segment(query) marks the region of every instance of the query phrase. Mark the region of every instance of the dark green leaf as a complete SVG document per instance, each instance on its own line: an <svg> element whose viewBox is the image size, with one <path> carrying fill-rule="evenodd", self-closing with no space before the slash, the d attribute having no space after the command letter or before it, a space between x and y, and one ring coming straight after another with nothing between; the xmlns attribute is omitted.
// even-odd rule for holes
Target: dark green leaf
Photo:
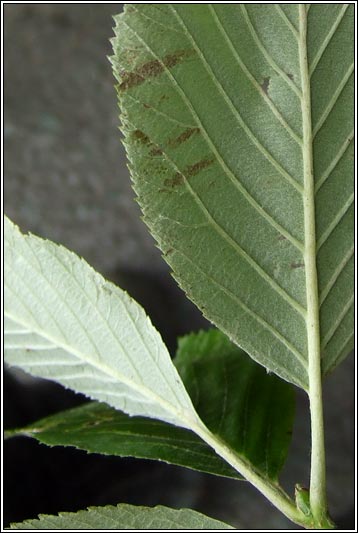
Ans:
<svg viewBox="0 0 358 533"><path fill-rule="evenodd" d="M91 402L83 406L68 410L41 420L22 429L6 432L7 438L19 435L32 437L45 444L52 446L56 445L71 446L90 452L124 457L129 456L145 459L155 459L205 472L224 476L240 478L239 474L222 460L214 451L192 432L156 420L138 417L131 417L106 405L95 402Z"/></svg>
<svg viewBox="0 0 358 533"><path fill-rule="evenodd" d="M217 329L183 337L179 342L179 347L175 362L179 372L192 400L194 406L202 420L213 433L220 436L230 447L243 456L272 479L276 479L285 461L291 437L294 414L294 391L292 386L273 375L268 374L264 368L257 364Z"/></svg>

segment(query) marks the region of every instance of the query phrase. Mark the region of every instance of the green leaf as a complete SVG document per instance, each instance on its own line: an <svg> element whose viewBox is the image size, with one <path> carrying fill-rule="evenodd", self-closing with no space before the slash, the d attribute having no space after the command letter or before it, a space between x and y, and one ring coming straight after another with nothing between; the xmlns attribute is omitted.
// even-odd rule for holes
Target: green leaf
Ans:
<svg viewBox="0 0 358 533"><path fill-rule="evenodd" d="M148 225L180 285L206 316L258 362L285 379L307 390L309 386L308 369L310 361L322 359L323 374L327 373L347 355L353 345L353 92L354 5L337 4L199 4L132 4L116 20L113 66L117 77L123 129L133 182Z"/></svg>
<svg viewBox="0 0 358 533"><path fill-rule="evenodd" d="M267 374L265 370L254 362L219 331L213 330L190 335L180 339L176 362L177 368L198 412L209 429L235 451L246 458L267 477L276 480L286 458L291 436L294 413L294 392L292 387L275 376ZM48 417L21 429L6 432L6 438L18 435L30 436L47 445L67 445L97 453L159 460L217 475L239 478L242 477L224 461L208 446L192 432L157 421L138 417L132 418L103 404L91 403Z"/></svg>
<svg viewBox="0 0 358 533"><path fill-rule="evenodd" d="M163 420L184 427L201 424L162 340L141 307L124 292L95 272L84 260L62 247L32 235L22 235L17 227L6 217L4 234L5 248L5 359L8 364L18 366L33 375L54 380L93 399L100 400L131 415L140 415Z"/></svg>
<svg viewBox="0 0 358 533"><path fill-rule="evenodd" d="M59 516L40 515L39 519L31 520L27 520L21 523L15 523L11 525L11 529L98 529L104 530L111 529L131 529L135 530L142 529L205 529L234 529L225 523L210 518L198 512L187 509L176 510L162 506L158 506L153 508L123 504L118 504L117 506L91 507L87 510L78 511L77 513L60 513Z"/></svg>
<svg viewBox="0 0 358 533"><path fill-rule="evenodd" d="M43 419L24 428L6 431L5 438L20 436L28 436L36 439L40 442L52 446L58 445L71 446L93 453L125 457L129 456L144 459L158 460L216 475L242 479L240 475L224 461L207 445L191 431L169 425L159 421L138 417L130 417L106 405L95 402L91 402L86 405L71 409Z"/></svg>
<svg viewBox="0 0 358 533"><path fill-rule="evenodd" d="M285 462L291 438L294 416L295 399L293 387L275 376L267 373L265 369L255 363L241 349L235 346L221 331L211 330L196 334L192 334L180 339L175 363L188 392L201 419L214 435L219 436L227 445L241 456L247 459L267 477L276 480Z"/></svg>

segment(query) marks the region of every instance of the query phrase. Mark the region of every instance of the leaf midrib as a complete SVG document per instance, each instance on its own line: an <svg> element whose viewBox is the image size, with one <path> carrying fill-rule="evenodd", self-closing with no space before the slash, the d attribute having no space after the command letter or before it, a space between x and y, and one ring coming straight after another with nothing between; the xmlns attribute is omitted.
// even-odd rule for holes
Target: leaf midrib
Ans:
<svg viewBox="0 0 358 533"><path fill-rule="evenodd" d="M303 181L304 185L303 198L304 226L304 259L306 279L306 304L307 310L306 323L308 354L309 380L310 382L313 367L316 373L320 367L320 339L319 316L319 300L317 266L316 261L317 247L315 221L315 193L313 163L313 136L311 118L311 90L307 52L307 12L304 4L299 4L299 19L300 23L299 34L299 60L301 76L302 98L301 97L303 144L302 150L303 166Z"/></svg>
<svg viewBox="0 0 358 533"><path fill-rule="evenodd" d="M117 379L118 382L127 385L130 389L135 390L142 396L146 397L163 407L165 410L177 419L181 420L187 423L188 419L181 409L179 410L149 389L144 387L137 383L131 380L116 369L105 364L101 361L96 361L83 352L66 343L54 338L50 335L31 326L30 331L41 338L50 342L52 346L61 349L65 352L70 354L77 358L80 362L85 363L94 368L95 368L113 379ZM25 321L19 319L7 311L5 311L3 315L15 323L22 326L29 328ZM192 420L190 423L192 428L193 425Z"/></svg>
<svg viewBox="0 0 358 533"><path fill-rule="evenodd" d="M120 339L104 316L100 309L94 304L89 296L82 286L78 281L76 276L70 271L65 263L61 261L57 254L52 253L51 247L46 249L48 253L67 274L71 275L73 281L100 318L105 327L109 329L114 340L119 346L123 353L125 353L128 361L131 365L131 367L137 376L138 381L143 381L139 371L133 363L130 357L128 356ZM95 342L84 324L69 306L63 296L47 278L43 272L42 266L35 252L30 244L29 240L26 236L22 236L22 241L25 245L39 266L39 270L37 270L24 254L21 254L22 259L27 263L28 267L32 268L40 274L51 289L54 290L59 300L63 302L67 309L72 315L75 321L81 325L85 335L90 341L99 359L103 358ZM125 308L126 313L133 325L134 329L140 338L143 346L153 359L152 353L135 324L129 308ZM179 404L181 403L176 391L172 387L162 367L157 365L158 370L169 388L174 394ZM51 310L46 306L47 311L54 321L59 331L66 340L66 335ZM25 284L28 290L31 290L34 298L38 299L37 295ZM35 322L37 322L30 309L26 307L32 316ZM118 301L124 308L124 304L119 297ZM21 301L21 297L16 293L15 294ZM45 305L41 299L40 304ZM20 280L23 284L23 280L20 277ZM56 341L53 343L56 345ZM145 390L151 390L147 388Z"/></svg>

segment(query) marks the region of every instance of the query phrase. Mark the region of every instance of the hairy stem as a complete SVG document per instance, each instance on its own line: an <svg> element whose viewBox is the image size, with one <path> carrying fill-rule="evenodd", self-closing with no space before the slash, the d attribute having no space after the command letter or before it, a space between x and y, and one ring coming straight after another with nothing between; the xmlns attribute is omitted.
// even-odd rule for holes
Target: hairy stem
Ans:
<svg viewBox="0 0 358 533"><path fill-rule="evenodd" d="M326 497L325 458L323 411L319 315L319 304L316 259L315 201L314 186L311 111L310 84L307 53L307 14L305 4L299 4L299 55L301 75L302 95L301 103L303 122L303 154L304 176L304 222L305 240L304 259L306 272L307 322L308 361L309 379L309 393L311 420L311 467L310 490L310 505L312 514L317 524L321 524L325 519L327 510Z"/></svg>

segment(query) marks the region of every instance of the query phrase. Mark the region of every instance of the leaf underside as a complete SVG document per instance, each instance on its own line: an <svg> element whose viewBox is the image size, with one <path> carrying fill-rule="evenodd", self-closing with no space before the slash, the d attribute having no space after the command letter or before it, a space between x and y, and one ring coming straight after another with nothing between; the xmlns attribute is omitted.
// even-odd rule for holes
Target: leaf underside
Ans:
<svg viewBox="0 0 358 533"><path fill-rule="evenodd" d="M119 530L124 529L154 529L232 529L232 527L220 521L215 520L195 511L187 509L176 510L161 506L151 508L124 504L120 504L116 506L94 507L74 513L60 513L59 516L40 515L39 519L27 520L21 523L13 523L10 529L35 529L39 530L46 529L50 530L55 529L91 529L102 530L115 529Z"/></svg>
<svg viewBox="0 0 358 533"><path fill-rule="evenodd" d="M262 365L304 389L308 389L307 269L305 259L305 244L311 228L305 227L304 197L307 193L303 165L307 142L303 132L302 65L298 56L302 48L298 4L201 4L128 4L124 13L116 18L113 65L117 77L122 125L134 186L147 223L180 285L208 318ZM346 356L353 346L353 94L353 28L354 6L350 4L312 4L307 6L307 44L310 85L313 157L315 222L318 283L319 323L323 374L329 372Z"/></svg>
<svg viewBox="0 0 358 533"><path fill-rule="evenodd" d="M291 436L294 411L294 395L292 386L272 375L268 375L265 370L254 362L219 331L213 330L190 335L181 339L175 362L181 377L201 418L209 429L241 456L248 460L267 477L276 481L286 458ZM72 446L95 453L151 459L156 459L208 473L241 479L240 475L192 432L150 419L130 417L103 404L91 403L48 417L22 429L9 431L7 436L23 435L32 437L45 444Z"/></svg>
<svg viewBox="0 0 358 533"><path fill-rule="evenodd" d="M5 284L5 360L11 365L15 365L36 376L56 381L93 399L104 402L131 415L147 416L185 427L200 423L187 393L171 360L163 341L140 306L123 291L94 271L84 260L62 247L32 235L22 235L17 227L6 217L4 234L5 250L4 274Z"/></svg>

